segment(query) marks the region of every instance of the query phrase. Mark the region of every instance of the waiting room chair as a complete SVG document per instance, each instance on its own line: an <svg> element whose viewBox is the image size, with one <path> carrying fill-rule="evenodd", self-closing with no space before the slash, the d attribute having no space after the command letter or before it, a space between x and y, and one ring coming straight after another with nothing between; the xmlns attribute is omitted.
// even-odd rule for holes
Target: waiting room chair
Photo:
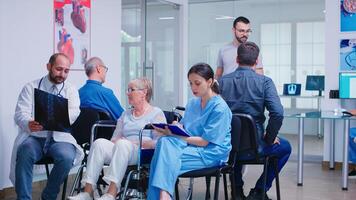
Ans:
<svg viewBox="0 0 356 200"><path fill-rule="evenodd" d="M81 108L81 112L77 119L73 124L71 128L72 128L72 136L76 139L78 144L81 145L84 151L84 158L81 165L78 170L69 196L73 196L75 192L81 192L81 186L80 181L83 175L83 171L86 166L87 157L90 149L92 130L93 125L103 120L102 123L104 122L111 124L115 127L116 122L112 120L110 116L107 112L90 108ZM110 139L113 132L114 128L100 128L99 130L95 130L101 134L97 137Z"/></svg>
<svg viewBox="0 0 356 200"><path fill-rule="evenodd" d="M261 156L258 152L258 145L257 138L258 136L257 131L256 124L254 120L250 115L238 113L233 116L239 116L241 123L241 130L242 131L238 132L236 140L238 141L238 148L236 156L236 160L235 165L263 165L264 185L266 185L267 177L267 170L269 164L273 164L276 172L276 188L277 200L280 200L279 172L278 167L278 158L272 155L268 156ZM266 192L264 187L264 193ZM264 200L264 195L262 199ZM231 186L234 187L236 186Z"/></svg>
<svg viewBox="0 0 356 200"><path fill-rule="evenodd" d="M45 165L46 173L48 179L50 173L49 170L49 166L47 165L52 164L54 164L54 160L50 157L44 157L42 158L34 164L37 165ZM62 191L62 198L60 199L65 200L66 195L66 191L67 183L68 176L67 176L64 181Z"/></svg>
<svg viewBox="0 0 356 200"><path fill-rule="evenodd" d="M237 154L238 144L237 136L240 131L241 127L241 122L238 116L233 115L231 123L231 140L232 148L229 157L228 161L225 165L207 168L190 171L180 175L179 178L191 178L187 196L186 199L192 199L193 187L193 178L204 177L206 178L206 190L205 199L210 199L210 181L211 177L215 177L214 200L219 199L219 186L221 173L223 175L225 199L229 198L228 197L227 192L227 187L226 174L230 174L234 177L234 170L233 170L236 159ZM175 195L177 200L179 200L178 185L176 183L176 188ZM233 179L232 186L234 189L235 184ZM235 193L233 189L233 199L235 199Z"/></svg>

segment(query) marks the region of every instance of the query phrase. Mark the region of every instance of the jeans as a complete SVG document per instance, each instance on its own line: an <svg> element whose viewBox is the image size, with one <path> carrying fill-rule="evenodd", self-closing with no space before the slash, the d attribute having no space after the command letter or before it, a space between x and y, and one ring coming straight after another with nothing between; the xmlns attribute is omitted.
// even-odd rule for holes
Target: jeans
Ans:
<svg viewBox="0 0 356 200"><path fill-rule="evenodd" d="M33 168L34 164L44 156L52 157L54 161L54 166L52 169L45 188L42 193L42 200L55 200L60 190L60 186L64 181L69 172L73 165L73 162L75 158L76 152L75 146L69 143L61 142L55 142L52 137L48 149L46 153L43 152L43 149L46 138L39 138L30 136L18 147L16 165L15 174L16 172L15 188L17 195L17 199L25 200L32 199L32 188Z"/></svg>
<svg viewBox="0 0 356 200"><path fill-rule="evenodd" d="M262 156L273 155L277 157L278 157L278 170L281 171L281 170L288 160L289 157L291 153L291 147L290 143L286 140L282 138L278 138L280 139L280 144L274 144L269 146L265 146L260 154ZM267 191L271 188L272 184L273 181L276 176L273 163L269 163L267 171L267 180L265 188L266 192ZM234 171L235 175L235 183L238 188L242 187L244 183L242 177L242 165L235 165ZM264 188L263 181L264 183L263 173L259 178L255 186L255 188L259 189L263 189Z"/></svg>

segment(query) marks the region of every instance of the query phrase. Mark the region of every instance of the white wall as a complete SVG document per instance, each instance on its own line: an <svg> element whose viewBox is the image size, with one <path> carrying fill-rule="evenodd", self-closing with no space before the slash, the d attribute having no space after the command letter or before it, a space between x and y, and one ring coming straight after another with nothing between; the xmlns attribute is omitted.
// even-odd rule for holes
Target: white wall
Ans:
<svg viewBox="0 0 356 200"><path fill-rule="evenodd" d="M0 189L11 186L11 184L8 178L11 152L14 140L17 134L17 129L13 121L13 117L18 95L21 89L25 83L43 76L47 73L45 65L53 51L53 1L29 0L25 1L19 0L0 0L0 92L1 96L0 101L0 158L2 165L0 165ZM106 86L112 88L118 96L121 87L119 84L121 80L120 68L121 58L121 35L120 31L121 27L121 0L112 0L98 1L92 0L91 27L91 55L101 57L110 69L107 78ZM84 72L70 72L68 80L77 85L78 89L85 82L86 78Z"/></svg>
<svg viewBox="0 0 356 200"><path fill-rule="evenodd" d="M342 33L340 31L340 0L325 0L326 8L326 27L327 31L324 32L326 33L325 54L326 54L325 59L326 66L325 71L325 94L328 94L329 90L339 88L338 82L339 66L339 45L340 39L349 39L356 38L356 32ZM335 108L339 109L342 108L347 109L356 108L356 100L348 100L330 99L326 98L322 103L322 110L329 110ZM344 131L343 126L343 120L336 120L335 145L335 161L342 162L343 135ZM324 160L329 160L329 155L330 127L330 122L326 121L324 124ZM351 126L356 126L355 122L350 122Z"/></svg>
<svg viewBox="0 0 356 200"><path fill-rule="evenodd" d="M193 64L199 62L207 60L204 48L208 45L216 43L220 48L221 43L227 43L231 41L233 36L231 31L233 20L239 16L244 16L250 19L253 32L250 37L249 40L260 44L260 25L264 23L300 22L309 21L323 21L324 17L323 8L320 7L323 0L308 0L310 1L292 0L287 1L277 0L273 3L255 0L249 0L247 1L232 1L209 3L189 4L189 11L189 64ZM219 16L231 16L233 19L218 20L214 19ZM214 58L210 64L214 69L216 66L216 61Z"/></svg>

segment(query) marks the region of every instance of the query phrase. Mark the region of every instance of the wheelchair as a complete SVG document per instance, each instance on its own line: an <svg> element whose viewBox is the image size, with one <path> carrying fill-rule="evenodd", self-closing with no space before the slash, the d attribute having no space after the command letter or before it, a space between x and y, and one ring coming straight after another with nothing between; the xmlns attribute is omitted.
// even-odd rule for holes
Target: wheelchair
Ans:
<svg viewBox="0 0 356 200"><path fill-rule="evenodd" d="M69 196L72 196L76 192L80 193L81 187L80 180L82 179L84 168L85 168L90 148L92 132L92 126L99 122L103 123L104 122L107 124L111 124L115 126L116 122L112 120L110 116L107 112L90 108L81 108L81 112L77 119L72 126L72 134L75 139L79 145L83 148L84 152L84 157L80 166L76 174L73 185L70 192ZM101 133L99 137L102 138L110 139L115 127L105 127L105 129L100 129Z"/></svg>
<svg viewBox="0 0 356 200"><path fill-rule="evenodd" d="M148 186L149 166L152 157L154 153L154 149L141 149L142 141L142 134L144 130L150 130L154 128L149 124L145 125L139 132L139 141L138 164L134 165L128 166L126 173L123 179L121 184L121 188L118 193L116 197L121 200L134 198L137 199L143 199L146 197L146 193ZM105 134L105 139L110 139L114 130L116 126L116 122L109 120L99 120L91 126L90 144L87 147L86 155L77 173L69 196L73 196L75 192L79 193L82 189L81 181L84 170L86 166L86 159L89 152L90 146L94 141L95 139L103 137L101 133L102 129L112 131L111 134ZM165 116L168 123L172 123L174 121L179 121L182 117L178 111L184 111L184 107L176 107L169 111L164 111ZM97 183L97 190L100 196L103 194L101 186L105 188L107 184L102 178L104 175L102 170Z"/></svg>

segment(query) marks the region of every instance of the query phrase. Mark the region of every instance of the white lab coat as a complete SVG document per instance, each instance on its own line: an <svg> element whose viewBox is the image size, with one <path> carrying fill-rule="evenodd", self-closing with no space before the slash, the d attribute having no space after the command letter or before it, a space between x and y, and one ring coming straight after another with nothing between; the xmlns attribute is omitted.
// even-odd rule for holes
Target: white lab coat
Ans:
<svg viewBox="0 0 356 200"><path fill-rule="evenodd" d="M48 131L43 131L35 132L31 133L28 126L29 121L34 119L34 89L38 87L41 79L39 79L26 84L23 88L18 98L18 101L16 107L14 119L19 128L18 131L18 135L15 140L13 148L11 160L10 175L10 179L15 186L15 171L17 151L19 145L23 143L25 139L31 135L38 137L42 137L46 138ZM80 107L80 101L78 91L74 86L67 82L63 84L56 85L58 91L60 91L61 96L68 99L68 109L70 124L74 122L78 116L80 112L79 105ZM53 137L54 141L59 142L67 142L73 144L76 148L76 156L73 164L76 165L80 163L84 156L83 150L77 143L74 137L69 133L53 131ZM48 76L42 78L40 89L49 92L53 84L49 81Z"/></svg>

